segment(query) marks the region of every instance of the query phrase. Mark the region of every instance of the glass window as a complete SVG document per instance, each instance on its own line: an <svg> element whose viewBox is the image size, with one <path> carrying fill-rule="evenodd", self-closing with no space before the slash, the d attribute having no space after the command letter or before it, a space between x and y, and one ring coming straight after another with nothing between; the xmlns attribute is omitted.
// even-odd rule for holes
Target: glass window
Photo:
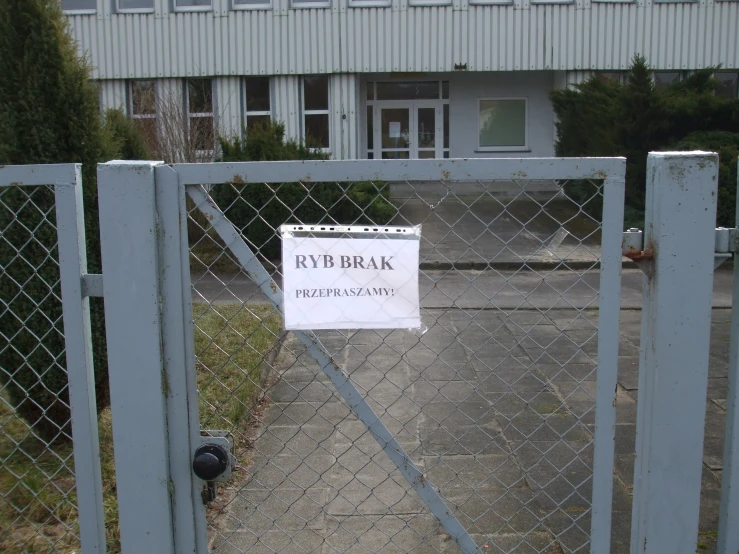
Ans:
<svg viewBox="0 0 739 554"><path fill-rule="evenodd" d="M211 79L189 79L186 86L189 135L190 142L197 151L210 151L214 149L215 144L213 100L213 88Z"/></svg>
<svg viewBox="0 0 739 554"><path fill-rule="evenodd" d="M449 149L449 111L450 107L449 104L444 104L443 109L443 129L444 127L443 136L443 149Z"/></svg>
<svg viewBox="0 0 739 554"><path fill-rule="evenodd" d="M251 77L245 79L246 99L247 112L266 112L270 111L270 81L268 77Z"/></svg>
<svg viewBox="0 0 739 554"><path fill-rule="evenodd" d="M97 0L62 0L62 7L64 11L95 11L97 7Z"/></svg>
<svg viewBox="0 0 739 554"><path fill-rule="evenodd" d="M146 115L156 115L156 90L155 81L148 81L134 81L130 83L131 105L131 112L133 116Z"/></svg>
<svg viewBox="0 0 739 554"><path fill-rule="evenodd" d="M599 71L594 73L594 76L599 80L603 82L612 82L621 83L623 79L623 72L613 72Z"/></svg>
<svg viewBox="0 0 739 554"><path fill-rule="evenodd" d="M329 121L328 114L305 114L305 132L307 145L311 147L329 148L330 144L329 139Z"/></svg>
<svg viewBox="0 0 739 554"><path fill-rule="evenodd" d="M329 120L329 89L327 76L305 76L303 82L304 137L308 146L328 149L330 145Z"/></svg>
<svg viewBox="0 0 739 554"><path fill-rule="evenodd" d="M367 101L371 101L375 99L374 88L374 82L368 82L367 85Z"/></svg>
<svg viewBox="0 0 739 554"><path fill-rule="evenodd" d="M527 146L526 133L526 99L480 99L479 104L479 147L485 149L502 149L519 147L523 148Z"/></svg>
<svg viewBox="0 0 739 554"><path fill-rule="evenodd" d="M292 0L292 7L330 7L330 0Z"/></svg>
<svg viewBox="0 0 739 554"><path fill-rule="evenodd" d="M156 101L156 85L155 81L149 80L144 81L131 81L129 84L129 93L130 105L129 112L132 119L137 127L141 132L147 145L153 153L157 151L158 135L158 131Z"/></svg>
<svg viewBox="0 0 739 554"><path fill-rule="evenodd" d="M211 0L175 0L175 8L211 8Z"/></svg>
<svg viewBox="0 0 739 554"><path fill-rule="evenodd" d="M373 110L373 106L367 106L367 147L369 151L373 151L374 147L374 143Z"/></svg>
<svg viewBox="0 0 739 554"><path fill-rule="evenodd" d="M443 81L442 84L442 99L449 99L449 82L447 81Z"/></svg>
<svg viewBox="0 0 739 554"><path fill-rule="evenodd" d="M250 77L244 79L245 95L245 103L246 125L247 129L251 129L257 125L262 125L269 122L271 118L270 78L266 77Z"/></svg>
<svg viewBox="0 0 739 554"><path fill-rule="evenodd" d="M439 81L427 81L425 82L377 82L377 100L404 100L427 99L440 99Z"/></svg>
<svg viewBox="0 0 739 554"><path fill-rule="evenodd" d="M128 11L149 10L153 10L154 6L154 0L117 0L118 7L118 11Z"/></svg>
<svg viewBox="0 0 739 554"><path fill-rule="evenodd" d="M233 0L233 4L234 8L254 6L271 6L271 0Z"/></svg>
<svg viewBox="0 0 739 554"><path fill-rule="evenodd" d="M682 76L681 72L675 71L655 71L653 74L653 78L655 86L658 89L663 90L669 87L669 86L678 82L681 80Z"/></svg>
<svg viewBox="0 0 739 554"><path fill-rule="evenodd" d="M448 5L452 3L451 0L409 0L409 5L415 6L438 5Z"/></svg>
<svg viewBox="0 0 739 554"><path fill-rule="evenodd" d="M325 76L310 76L303 79L304 87L304 107L306 111L311 110L328 110L328 78Z"/></svg>
<svg viewBox="0 0 739 554"><path fill-rule="evenodd" d="M210 79L190 79L187 81L188 99L188 109L191 114L196 113L208 113L212 114L212 83Z"/></svg>
<svg viewBox="0 0 739 554"><path fill-rule="evenodd" d="M715 93L719 96L729 98L735 98L739 97L739 71L729 72L723 71L721 72L716 72L714 76L719 82Z"/></svg>

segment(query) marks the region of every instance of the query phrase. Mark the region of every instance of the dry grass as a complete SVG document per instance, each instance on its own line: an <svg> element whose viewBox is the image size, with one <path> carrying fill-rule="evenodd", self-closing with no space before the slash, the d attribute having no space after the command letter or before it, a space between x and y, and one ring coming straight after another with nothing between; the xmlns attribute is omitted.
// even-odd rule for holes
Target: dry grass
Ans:
<svg viewBox="0 0 739 554"><path fill-rule="evenodd" d="M281 319L272 306L247 306L239 304L212 305L204 304L195 304L192 309L196 327L195 344L201 426L207 429L234 429L240 424L257 399L261 390L262 371L265 357L276 344L282 324Z"/></svg>
<svg viewBox="0 0 739 554"><path fill-rule="evenodd" d="M35 437L29 425L15 415L4 398L0 398L0 552L10 554L71 553L80 551L77 517L73 453L71 444L48 446ZM195 334L201 424L206 429L234 429L250 424L246 415L257 400L264 356L274 347L282 325L281 319L270 306L217 305L197 304L192 307L196 325ZM108 553L120 552L120 547L111 418L110 410L106 408L99 416L99 431L107 545Z"/></svg>
<svg viewBox="0 0 739 554"><path fill-rule="evenodd" d="M79 552L79 548L73 452L71 444L61 444L50 447L36 437L26 422L17 417L5 401L0 401L0 499L0 552L11 554L56 552L63 553ZM110 410L106 409L100 415L99 426L106 532L109 551L117 553L120 549L117 528L117 501L115 495L115 472L113 460Z"/></svg>

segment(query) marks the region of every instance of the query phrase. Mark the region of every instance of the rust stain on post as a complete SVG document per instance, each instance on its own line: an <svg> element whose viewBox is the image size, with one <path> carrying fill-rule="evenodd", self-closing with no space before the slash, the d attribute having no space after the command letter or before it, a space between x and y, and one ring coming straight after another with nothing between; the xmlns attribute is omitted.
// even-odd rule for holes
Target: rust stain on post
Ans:
<svg viewBox="0 0 739 554"><path fill-rule="evenodd" d="M633 261L652 260L654 257L654 248L650 243L644 251L638 251L634 249L630 249L627 253L622 254Z"/></svg>

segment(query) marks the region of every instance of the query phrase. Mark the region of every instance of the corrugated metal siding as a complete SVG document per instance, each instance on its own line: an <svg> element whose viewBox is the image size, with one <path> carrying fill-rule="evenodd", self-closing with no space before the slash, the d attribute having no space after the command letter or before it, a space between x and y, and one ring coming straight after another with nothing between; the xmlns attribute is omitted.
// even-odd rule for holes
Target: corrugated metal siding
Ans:
<svg viewBox="0 0 739 554"><path fill-rule="evenodd" d="M101 108L102 110L120 108L126 113L128 112L127 100L126 83L125 81L105 80L100 82L100 93Z"/></svg>
<svg viewBox="0 0 739 554"><path fill-rule="evenodd" d="M407 7L398 0L392 8L346 8L344 0L331 9L287 9L287 0L277 0L273 10L264 10L145 14L108 14L70 17L72 28L81 48L90 51L96 78L106 79L235 75L294 75L316 73L399 72L452 72L455 63L465 63L470 71L626 69L635 53L644 54L653 66L662 69L694 69L720 63L732 68L739 68L739 2L632 4L591 3L580 9L577 5L466 6Z"/></svg>
<svg viewBox="0 0 739 554"><path fill-rule="evenodd" d="M300 79L296 76L277 76L272 81L272 89L274 100L273 112L275 120L283 122L285 125L286 137L298 140L302 139L302 125L300 119L301 109L300 88Z"/></svg>
<svg viewBox="0 0 739 554"><path fill-rule="evenodd" d="M214 80L216 99L216 106L218 125L218 133L224 136L229 136L240 135L242 124L241 81L241 77L222 77Z"/></svg>
<svg viewBox="0 0 739 554"><path fill-rule="evenodd" d="M359 95L359 75L346 74L332 76L330 83L330 136L332 155L332 159L358 159L359 146L358 121L363 118L358 117Z"/></svg>

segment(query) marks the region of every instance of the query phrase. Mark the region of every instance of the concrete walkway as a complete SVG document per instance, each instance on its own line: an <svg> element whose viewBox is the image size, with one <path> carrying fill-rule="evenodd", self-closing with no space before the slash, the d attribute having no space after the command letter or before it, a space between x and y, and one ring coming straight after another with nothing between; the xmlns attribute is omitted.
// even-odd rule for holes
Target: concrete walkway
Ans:
<svg viewBox="0 0 739 554"><path fill-rule="evenodd" d="M584 547L589 535L595 380L597 312L570 309L484 310L452 308L448 306L427 309L423 322L430 328L424 335L406 331L324 332L321 340L352 379L425 476L439 490L458 519L486 552L572 552ZM217 552L344 552L423 553L459 551L365 429L347 409L317 365L290 334L274 364L280 377L269 391L270 406L255 437L253 465L244 484L235 492L212 544ZM628 552L629 544L641 311L622 311L614 492L614 529L611 553ZM717 529L723 426L727 380L729 310L714 310L701 521L705 551L714 552L714 533ZM716 283L724 283L728 272L720 272Z"/></svg>
<svg viewBox="0 0 739 554"><path fill-rule="evenodd" d="M439 489L449 508L485 552L586 552L589 537L599 273L593 264L599 255L599 233L578 208L560 198L541 204L523 196L512 202L490 195L452 196L426 189L423 200L396 186L392 196L400 212L393 224L423 223L420 290L426 333L395 331L322 332L321 339L430 483ZM359 421L352 415L317 365L290 333L275 361L267 396L270 403L252 430L252 462L243 480L222 495L225 510L215 517L210 535L212 550L220 554L276 552L419 554L460 551ZM623 269L612 553L629 552L641 308L641 271ZM732 273L723 269L716 273L701 515L701 552L715 552L727 377ZM267 300L244 275L193 275L194 301L258 304ZM574 271L552 270L563 259Z"/></svg>

